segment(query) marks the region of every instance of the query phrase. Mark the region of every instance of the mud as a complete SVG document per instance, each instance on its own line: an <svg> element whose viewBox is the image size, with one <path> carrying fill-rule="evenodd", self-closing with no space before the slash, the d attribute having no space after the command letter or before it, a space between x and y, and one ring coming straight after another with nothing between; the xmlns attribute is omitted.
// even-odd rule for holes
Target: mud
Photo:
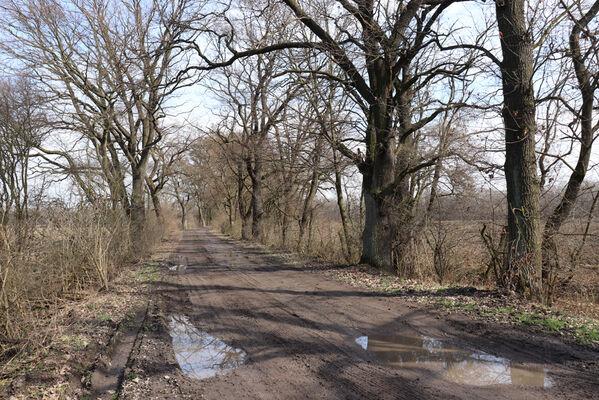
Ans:
<svg viewBox="0 0 599 400"><path fill-rule="evenodd" d="M93 398L98 399L111 399L117 392L122 381L127 362L144 319L146 312L145 308L137 312L133 319L122 324L112 338L108 348L107 354L108 358L104 363L97 365L91 377L91 390Z"/></svg>
<svg viewBox="0 0 599 400"><path fill-rule="evenodd" d="M293 399L319 398L342 399L577 399L599 398L599 354L591 348L565 343L555 336L540 334L498 324L482 324L463 315L447 315L426 309L405 296L394 297L352 287L326 276L325 272L297 263L284 263L280 257L202 229L186 232L173 252L174 256L185 257L187 268L174 274L166 269L154 289L155 308L150 311L131 358L126 376L133 377L123 382L120 398L129 399L203 398L208 399ZM523 378L522 368L533 373L529 379L510 378L510 383L489 380L477 385L451 378L447 368L437 369L412 362L411 366L389 364L377 357L375 337L395 335L399 332L415 338L433 338L449 349L476 349L472 354L483 354L489 364L503 366ZM247 354L244 364L205 379L193 379L180 368L169 331L169 322L172 315L186 315L196 332L205 332L234 349L242 349ZM363 336L370 336L368 352L354 341ZM538 385L530 385L530 379L538 380Z"/></svg>

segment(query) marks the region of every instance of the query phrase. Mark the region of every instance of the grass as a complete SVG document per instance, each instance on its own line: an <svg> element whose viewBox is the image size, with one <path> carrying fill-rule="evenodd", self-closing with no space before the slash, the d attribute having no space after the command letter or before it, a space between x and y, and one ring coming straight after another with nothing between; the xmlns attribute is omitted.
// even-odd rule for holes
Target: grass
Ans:
<svg viewBox="0 0 599 400"><path fill-rule="evenodd" d="M99 313L97 317L98 319L99 320L104 322L109 320L114 319L114 316L110 314L102 312L100 313Z"/></svg>
<svg viewBox="0 0 599 400"><path fill-rule="evenodd" d="M565 327L566 322L565 321L558 318L548 317L538 320L538 324L541 325L545 326L551 330L556 331L558 331Z"/></svg>
<svg viewBox="0 0 599 400"><path fill-rule="evenodd" d="M588 325L584 325L575 330L576 335L580 337L583 342L588 343L595 343L599 342L599 327L595 326Z"/></svg>
<svg viewBox="0 0 599 400"><path fill-rule="evenodd" d="M483 290L474 292L470 286L462 293L460 285L441 286L432 282L423 282L407 279L401 279L395 276L382 274L377 270L369 267L358 265L340 269L333 269L328 274L346 282L355 287L368 288L374 292L405 296L413 295L412 300L419 303L435 307L447 312L468 312L476 318L486 319L501 323L508 323L518 325L529 325L553 333L558 333L580 342L595 344L599 344L599 321L591 319L572 313L565 312L529 302L520 297L501 292Z"/></svg>
<svg viewBox="0 0 599 400"><path fill-rule="evenodd" d="M556 317L548 316L544 317L536 313L519 313L514 317L514 321L518 324L523 324L532 325L543 326L547 328L552 331L558 331L562 329L566 326L566 320Z"/></svg>
<svg viewBox="0 0 599 400"><path fill-rule="evenodd" d="M136 277L141 279L148 283L155 282L157 281L159 274L159 270L153 265L148 265L145 269L140 272L136 274Z"/></svg>

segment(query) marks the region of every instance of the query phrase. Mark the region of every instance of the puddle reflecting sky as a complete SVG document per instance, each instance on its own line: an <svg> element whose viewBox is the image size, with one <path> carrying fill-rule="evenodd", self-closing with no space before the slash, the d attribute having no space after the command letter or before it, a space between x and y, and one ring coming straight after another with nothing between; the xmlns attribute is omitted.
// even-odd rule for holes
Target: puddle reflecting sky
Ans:
<svg viewBox="0 0 599 400"><path fill-rule="evenodd" d="M547 387L552 386L552 381L546 376L546 371L542 366L516 363L504 358L495 356L479 351L474 351L450 346L443 342L425 336L415 335L390 335L361 336L354 341L360 346L374 355L376 359L388 365L406 368L424 368L440 374L444 379L458 383L479 386L499 384L512 384L528 386Z"/></svg>
<svg viewBox="0 0 599 400"><path fill-rule="evenodd" d="M186 270L187 269L188 261L186 256L180 255L171 255L169 258L168 265L169 263L168 269L172 271L182 272Z"/></svg>
<svg viewBox="0 0 599 400"><path fill-rule="evenodd" d="M172 338L172 343L176 358L182 371L188 376L195 379L204 379L212 377L218 374L225 373L243 364L245 360L246 354L243 350L231 347L217 338L205 332L199 330L190 322L188 317L183 315L170 316L169 327L169 332Z"/></svg>

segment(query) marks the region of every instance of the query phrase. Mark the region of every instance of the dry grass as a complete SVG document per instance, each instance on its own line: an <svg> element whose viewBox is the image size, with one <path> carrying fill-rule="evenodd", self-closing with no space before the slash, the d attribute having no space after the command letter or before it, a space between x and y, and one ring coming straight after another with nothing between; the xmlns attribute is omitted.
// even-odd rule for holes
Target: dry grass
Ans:
<svg viewBox="0 0 599 400"><path fill-rule="evenodd" d="M98 291L108 289L110 283L124 267L140 259L158 242L164 232L164 225L150 221L134 245L130 237L127 219L121 213L105 210L86 208L77 210L58 209L46 211L44 217L14 225L0 226L0 344L0 360L7 360L26 348L45 341L47 336L52 334L56 316L54 310L65 302L80 299Z"/></svg>
<svg viewBox="0 0 599 400"><path fill-rule="evenodd" d="M489 221L435 221L430 223L426 229L414 238L407 258L410 274L404 278L415 279L421 282L442 282L448 284L468 285L489 288L496 288L496 283L492 270L488 270L490 255L480 235L483 224L487 223L487 232L498 242L503 226ZM599 223L593 223L586 241L578 258L572 256L580 249L586 221L581 219L567 223L558 238L561 270L560 278L563 283L557 289L558 300L555 306L563 310L597 318L599 301L599 236L595 236L599 229ZM292 250L335 264L354 264L358 262L361 246L360 239L361 233L357 223L354 227L350 245L355 255L349 261L343 245L342 227L339 221L325 216L319 216L314 220L311 241L306 237L302 245L297 247L298 235L297 224L291 224L287 230L287 241L283 243L280 227L274 224L267 225L266 244L270 246ZM240 237L240 225L238 220L230 229L225 219L216 221L222 232L236 237Z"/></svg>

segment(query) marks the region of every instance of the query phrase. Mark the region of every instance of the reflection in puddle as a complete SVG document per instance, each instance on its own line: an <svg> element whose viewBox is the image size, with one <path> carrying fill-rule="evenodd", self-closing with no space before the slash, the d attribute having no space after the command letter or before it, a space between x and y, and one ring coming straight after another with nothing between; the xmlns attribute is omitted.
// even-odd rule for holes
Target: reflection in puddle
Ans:
<svg viewBox="0 0 599 400"><path fill-rule="evenodd" d="M171 271L182 272L186 270L188 264L187 257L180 255L176 256L171 256L169 260L170 267L169 265L168 269Z"/></svg>
<svg viewBox="0 0 599 400"><path fill-rule="evenodd" d="M364 336L354 339L356 343L366 350L373 353L376 359L388 365L406 368L425 368L431 371L442 374L444 379L458 383L479 386L499 384L511 384L528 386L549 387L553 384L550 378L546 376L546 371L542 366L516 363L504 358L495 356L482 352L452 347L440 341L424 336L395 335L391 336L375 335L377 336Z"/></svg>
<svg viewBox="0 0 599 400"><path fill-rule="evenodd" d="M174 351L177 360L182 371L188 376L195 379L205 379L220 374L225 373L243 364L247 354L242 350L231 347L217 338L195 328L186 316L170 316L169 327Z"/></svg>

